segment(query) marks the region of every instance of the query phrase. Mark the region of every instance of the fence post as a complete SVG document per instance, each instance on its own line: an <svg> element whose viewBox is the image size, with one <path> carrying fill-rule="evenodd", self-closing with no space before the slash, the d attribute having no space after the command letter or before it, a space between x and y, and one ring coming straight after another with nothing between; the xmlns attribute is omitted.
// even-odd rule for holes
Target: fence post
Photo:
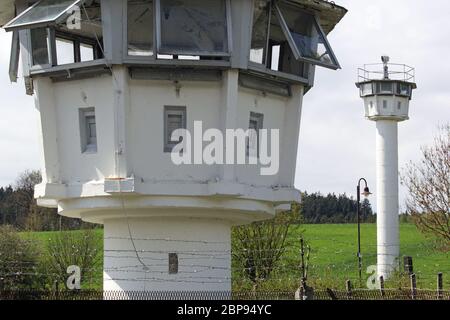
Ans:
<svg viewBox="0 0 450 320"><path fill-rule="evenodd" d="M437 278L437 299L439 300L443 298L443 275L442 273L438 273Z"/></svg>
<svg viewBox="0 0 450 320"><path fill-rule="evenodd" d="M404 272L410 275L414 273L413 262L413 258L410 256L404 256L403 261L404 259Z"/></svg>
<svg viewBox="0 0 450 320"><path fill-rule="evenodd" d="M300 294L301 300L305 300L307 299L306 294L307 296L306 283L306 274L304 256L305 255L304 248L304 239L302 238L300 239L301 249L301 270L302 276L300 286Z"/></svg>
<svg viewBox="0 0 450 320"><path fill-rule="evenodd" d="M385 286L384 277L381 275L379 278L380 288L380 292L382 297L384 298L385 296Z"/></svg>
<svg viewBox="0 0 450 320"><path fill-rule="evenodd" d="M350 280L347 280L346 283L347 298L350 300L351 300L353 295L352 290L352 285Z"/></svg>
<svg viewBox="0 0 450 320"><path fill-rule="evenodd" d="M414 301L416 299L417 295L417 289L416 276L414 273L410 275L411 289L411 297Z"/></svg>
<svg viewBox="0 0 450 320"><path fill-rule="evenodd" d="M59 300L59 281L57 280L56 279L54 283L55 285L55 300Z"/></svg>

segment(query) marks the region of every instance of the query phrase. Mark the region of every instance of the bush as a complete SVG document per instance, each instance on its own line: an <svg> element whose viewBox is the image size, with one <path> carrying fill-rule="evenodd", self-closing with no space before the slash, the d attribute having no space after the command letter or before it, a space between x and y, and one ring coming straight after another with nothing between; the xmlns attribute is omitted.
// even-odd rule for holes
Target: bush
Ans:
<svg viewBox="0 0 450 320"><path fill-rule="evenodd" d="M255 290L270 278L273 273L280 270L280 262L286 251L287 247L293 247L293 244L287 242L290 240L288 236L290 229L299 227L300 217L298 206L294 204L292 210L278 214L274 219L267 221L259 222L246 226L242 226L234 228L233 233L232 245L233 269L241 270L238 275L248 280L252 283Z"/></svg>
<svg viewBox="0 0 450 320"><path fill-rule="evenodd" d="M28 290L41 288L43 279L40 276L38 261L39 253L36 246L30 241L22 239L16 231L15 229L9 226L0 226L0 290L5 290L9 291L16 290Z"/></svg>
<svg viewBox="0 0 450 320"><path fill-rule="evenodd" d="M101 267L101 258L99 248L101 248L98 243L102 239L92 230L85 230L80 232L58 232L53 238L48 240L46 247L47 251L47 256L44 262L48 273L53 275L53 281L57 281L65 285L68 278L67 269L70 266L78 266L81 270L81 281L82 285L94 277L98 268Z"/></svg>

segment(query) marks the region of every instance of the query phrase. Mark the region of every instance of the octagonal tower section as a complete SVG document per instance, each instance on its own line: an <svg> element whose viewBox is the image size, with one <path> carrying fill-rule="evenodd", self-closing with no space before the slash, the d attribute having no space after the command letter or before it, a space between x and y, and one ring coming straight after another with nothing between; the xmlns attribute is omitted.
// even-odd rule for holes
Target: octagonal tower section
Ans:
<svg viewBox="0 0 450 320"><path fill-rule="evenodd" d="M203 0L45 0L31 1L3 1L0 7L0 22L6 30L13 32L10 78L16 80L19 56L22 61L27 94L33 94L39 111L43 181L36 189L35 195L40 205L57 208L61 215L104 225L104 290L131 291L231 291L231 227L271 218L279 211L288 210L291 203L300 201L300 193L294 186L298 142L303 95L313 87L315 66L338 69L339 65L326 36L346 13L345 9L327 1ZM257 133L233 145L217 142L212 162L202 156L218 134L249 129ZM173 139L178 129L185 129L190 134ZM186 160L182 165L174 161L174 153ZM264 129L278 132L265 139Z"/></svg>

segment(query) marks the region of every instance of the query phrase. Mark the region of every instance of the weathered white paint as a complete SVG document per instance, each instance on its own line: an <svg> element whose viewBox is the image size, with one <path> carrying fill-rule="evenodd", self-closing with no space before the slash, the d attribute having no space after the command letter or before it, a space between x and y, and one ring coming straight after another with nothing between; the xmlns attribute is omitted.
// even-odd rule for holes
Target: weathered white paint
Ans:
<svg viewBox="0 0 450 320"><path fill-rule="evenodd" d="M109 220L105 223L104 260L104 290L111 291L197 291L226 292L231 290L230 225L225 221L204 219L161 217L152 219L142 218L138 219L132 218L128 220L138 254L141 261L137 258L127 228L124 228L124 220ZM169 274L168 253L178 253L179 270L178 274ZM166 214L170 216L171 211Z"/></svg>
<svg viewBox="0 0 450 320"><path fill-rule="evenodd" d="M409 97L394 95L371 95L362 97L364 98L365 115L367 119L376 122L376 155L377 199L377 275L388 279L399 266L400 245L399 234L399 206L398 151L398 123L409 119Z"/></svg>
<svg viewBox="0 0 450 320"><path fill-rule="evenodd" d="M377 234L378 276L383 276L386 280L398 266L398 258L400 253L399 246L399 198L398 175L398 123L394 120L380 120L376 122L376 163L377 185Z"/></svg>
<svg viewBox="0 0 450 320"><path fill-rule="evenodd" d="M172 238L185 241L165 243L140 241L138 250L154 250L163 248L162 270L150 269L143 273L149 279L168 279L168 249L183 256L185 250L196 249L195 240L201 239L203 247L215 246L218 239L224 239L219 250L228 251L227 258L222 260L223 267L229 265L230 227L272 217L277 211L289 208L289 204L300 199L299 193L293 185L298 142L295 135L299 130L303 88L295 87L292 97L277 96L239 87L237 70L224 71L221 81L189 81L137 80L131 79L125 66L112 66L112 75L56 83L46 78L36 78L36 104L40 112L44 163L44 182L35 189L40 205L57 206L61 215L81 218L86 221L105 224L105 255L111 250L129 249L130 242L111 238ZM177 166L172 163L170 153L164 153L163 136L164 124L163 111L165 106L187 106L187 128L193 132L194 121L202 120L204 130L211 128L232 129L248 129L250 112L264 113L264 129L280 129L283 156L281 172L274 176L260 176L259 166L251 167L247 165L225 166L191 165ZM198 260L197 264L209 266L214 278L222 278L222 283L209 284L197 280L192 282L168 281L133 281L143 270L118 274L112 269L119 264L117 260L105 258L105 289L130 290L230 290L230 269L225 267L215 268L216 259ZM95 108L98 144L96 153L82 153L79 119L79 108ZM131 259L119 258L124 264L137 265L131 251ZM180 268L190 268L180 262Z"/></svg>

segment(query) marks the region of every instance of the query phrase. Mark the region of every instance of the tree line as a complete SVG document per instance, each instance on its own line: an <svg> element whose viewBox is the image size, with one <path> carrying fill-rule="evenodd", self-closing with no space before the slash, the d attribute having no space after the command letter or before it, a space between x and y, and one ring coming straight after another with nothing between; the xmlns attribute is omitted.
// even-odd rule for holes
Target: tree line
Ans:
<svg viewBox="0 0 450 320"><path fill-rule="evenodd" d="M46 231L71 230L89 227L91 224L83 223L81 220L63 217L57 214L57 209L39 207L34 197L34 187L43 180L39 171L25 171L19 175L15 183L5 187L0 187L0 225L10 225L19 230L34 231ZM306 192L302 194L302 201L299 207L303 222L315 224L336 223L352 223L356 222L356 201L344 194L342 195L329 194L325 197L319 193L315 193L309 194ZM375 222L375 218L369 200L364 200L361 204L362 222Z"/></svg>
<svg viewBox="0 0 450 320"><path fill-rule="evenodd" d="M320 193L315 193L309 194L305 191L302 195L302 200L300 204L300 210L304 223L313 224L318 224L357 223L357 201L345 194L335 195L337 194L329 194L325 196ZM373 211L369 200L364 198L361 202L361 221L365 223L372 223L376 222L376 216Z"/></svg>
<svg viewBox="0 0 450 320"><path fill-rule="evenodd" d="M57 214L57 209L40 207L34 197L34 186L42 182L42 177L40 171L25 171L19 175L14 184L4 187L0 187L0 225L8 225L13 227L17 230L26 231L47 231L70 230L75 230L92 226L92 224L85 223L78 219L66 218Z"/></svg>

